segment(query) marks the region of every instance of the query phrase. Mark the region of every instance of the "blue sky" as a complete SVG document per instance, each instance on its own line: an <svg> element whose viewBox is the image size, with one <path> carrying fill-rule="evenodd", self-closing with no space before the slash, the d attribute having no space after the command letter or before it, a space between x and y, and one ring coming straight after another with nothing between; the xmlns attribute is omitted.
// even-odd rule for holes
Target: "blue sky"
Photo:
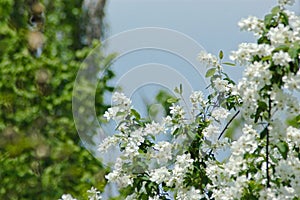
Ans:
<svg viewBox="0 0 300 200"><path fill-rule="evenodd" d="M239 43L253 41L252 35L245 32L240 32L237 23L241 18L251 15L262 17L276 4L277 0L112 0L108 2L106 10L106 21L108 24L107 37L111 36L118 33L135 28L146 27L162 27L176 30L188 35L198 42L208 51L217 54L221 48L228 57L229 51L236 49ZM293 6L293 10L300 9L299 0L295 2L298 2ZM237 74L233 72L233 75Z"/></svg>
<svg viewBox="0 0 300 200"><path fill-rule="evenodd" d="M253 42L254 38L251 33L241 32L238 27L237 24L240 19L252 15L262 18L267 13L276 5L277 0L112 0L108 2L106 9L107 38L125 31L137 28L148 27L161 27L175 30L187 35L199 43L205 50L214 54L218 54L219 50L223 50L226 61L231 51L236 49L241 42ZM199 90L204 90L206 85L201 78L196 77L190 65L179 58L162 52L147 50L140 50L122 57L114 63L113 68L117 75L112 84L115 84L127 72L137 66L149 63L157 63L169 66L174 68L193 84L193 88ZM242 77L243 67L226 67L225 70L234 80L238 81ZM296 4L291 9L300 12L300 1L296 0ZM139 90L140 95L144 95L150 94L149 98L154 94ZM141 98L135 100L140 103Z"/></svg>

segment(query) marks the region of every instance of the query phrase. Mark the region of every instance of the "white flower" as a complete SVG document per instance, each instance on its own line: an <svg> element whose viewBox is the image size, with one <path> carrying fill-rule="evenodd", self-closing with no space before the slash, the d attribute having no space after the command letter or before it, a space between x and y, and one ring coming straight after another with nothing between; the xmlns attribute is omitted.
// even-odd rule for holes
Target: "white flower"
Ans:
<svg viewBox="0 0 300 200"><path fill-rule="evenodd" d="M172 117L179 118L181 120L185 119L184 118L185 113L183 107L178 105L174 105L170 107L170 113L174 116Z"/></svg>
<svg viewBox="0 0 300 200"><path fill-rule="evenodd" d="M292 60L287 52L280 51L275 53L274 53L272 57L273 61L275 65L286 66L290 63L289 62L293 61Z"/></svg>
<svg viewBox="0 0 300 200"><path fill-rule="evenodd" d="M269 69L270 66L268 62L259 62L255 61L255 62L250 64L245 70L244 74L245 82L242 82L244 86L244 87L249 88L250 84L252 88L256 88L256 90L258 90L266 85L270 85L271 83L270 81L272 77L272 74Z"/></svg>
<svg viewBox="0 0 300 200"><path fill-rule="evenodd" d="M223 80L218 77L219 78L216 78L213 82L213 86L216 87L214 88L220 92L225 92L229 90L228 86L229 84L229 83L227 80Z"/></svg>
<svg viewBox="0 0 300 200"><path fill-rule="evenodd" d="M284 110L286 106L287 98L288 98L286 94L280 89L277 87L275 88L274 88L272 92L271 91L270 95L272 102L272 107L275 107L280 110Z"/></svg>
<svg viewBox="0 0 300 200"><path fill-rule="evenodd" d="M285 13L287 14L289 22L289 26L293 29L294 29L294 31L298 29L299 27L300 29L300 16L298 16L295 14L296 13L288 10L284 10Z"/></svg>
<svg viewBox="0 0 300 200"><path fill-rule="evenodd" d="M171 143L164 141L160 142L159 142L153 146L154 151L152 155L152 157L157 159L158 164L162 163L164 164L168 162L168 161L172 159L172 151L173 145Z"/></svg>
<svg viewBox="0 0 300 200"><path fill-rule="evenodd" d="M293 35L293 32L291 31L289 26L285 26L282 24L280 24L276 27L274 27L270 28L269 33L268 31L268 36L270 40L272 45L277 46L284 44L289 41L290 37L291 39Z"/></svg>
<svg viewBox="0 0 300 200"><path fill-rule="evenodd" d="M207 66L221 67L220 66L217 56L216 58L216 56L211 54L204 51L201 51L198 56L198 60L203 63Z"/></svg>
<svg viewBox="0 0 300 200"><path fill-rule="evenodd" d="M243 134L238 140L233 142L232 144L231 151L232 149L232 154L236 156L241 156L245 154L246 153L252 153L257 149L258 145L256 138L258 138L258 133L253 129L252 125L248 125L246 124L243 129Z"/></svg>
<svg viewBox="0 0 300 200"><path fill-rule="evenodd" d="M274 48L273 46L266 44L245 43L244 43L241 43L239 46L237 51L233 51L230 56L230 59L234 61L240 63L238 64L244 65L253 60L253 56L257 56L260 58L271 55Z"/></svg>
<svg viewBox="0 0 300 200"><path fill-rule="evenodd" d="M286 137L285 134L286 134L285 131L286 127L284 123L279 119L278 118L274 118L268 127L268 129L270 133L270 142L275 143L276 143L285 138Z"/></svg>
<svg viewBox="0 0 300 200"><path fill-rule="evenodd" d="M220 132L219 127L216 126L212 124L211 124L203 130L203 133L204 137L210 140L215 141L217 140L217 136L218 137Z"/></svg>
<svg viewBox="0 0 300 200"><path fill-rule="evenodd" d="M119 108L117 107L110 107L112 108L108 108L107 112L106 110L104 116L107 120L108 122L110 119L114 119L114 118L117 114L119 110Z"/></svg>
<svg viewBox="0 0 300 200"><path fill-rule="evenodd" d="M167 127L170 126L174 125L173 124L172 122L173 118L172 120L171 116L167 115L169 116L165 116L167 117L163 118L163 120L162 124Z"/></svg>
<svg viewBox="0 0 300 200"><path fill-rule="evenodd" d="M158 195L157 195L153 197L149 197L148 200L160 200L160 196Z"/></svg>
<svg viewBox="0 0 300 200"><path fill-rule="evenodd" d="M205 102L203 93L200 91L194 91L190 96L190 100L192 104L199 104L203 106L205 105Z"/></svg>
<svg viewBox="0 0 300 200"><path fill-rule="evenodd" d="M78 200L74 198L69 194L63 194L60 200Z"/></svg>
<svg viewBox="0 0 300 200"><path fill-rule="evenodd" d="M162 184L160 183L165 182L170 179L170 174L169 170L165 167L160 167L162 168L155 169L150 172L149 177L150 175L150 180L157 183L158 184Z"/></svg>
<svg viewBox="0 0 300 200"><path fill-rule="evenodd" d="M300 147L300 129L295 128L290 126L291 127L288 127L286 131L287 135L287 140L290 142L288 143L294 144L299 147Z"/></svg>
<svg viewBox="0 0 300 200"><path fill-rule="evenodd" d="M131 176L123 173L118 172L118 171L115 170L104 177L110 182L116 182L119 187L123 188L133 184L133 180Z"/></svg>
<svg viewBox="0 0 300 200"><path fill-rule="evenodd" d="M101 144L99 145L98 150L98 151L102 152L106 152L109 148L109 147L114 146L119 142L119 139L116 137L113 136L105 138Z"/></svg>
<svg viewBox="0 0 300 200"><path fill-rule="evenodd" d="M135 135L135 137L129 137L127 142L126 140L126 146L124 152L124 156L128 158L132 158L131 159L135 156L138 156L139 154L138 149L139 151L139 147L144 141L144 137L143 137L140 135Z"/></svg>
<svg viewBox="0 0 300 200"><path fill-rule="evenodd" d="M143 131L143 135L158 135L160 133L164 132L164 126L160 124L153 121L150 125L149 123L147 124L146 125L146 126Z"/></svg>
<svg viewBox="0 0 300 200"><path fill-rule="evenodd" d="M271 188L264 188L266 189L262 189L259 193L259 200L271 200L269 199L276 200L282 200L276 197L277 196L276 193L278 192L274 191L277 189Z"/></svg>
<svg viewBox="0 0 300 200"><path fill-rule="evenodd" d="M204 195L202 195L200 190L198 189L196 189L193 187L192 186L190 190L186 189L181 189L177 192L176 199L177 200L198 200L204 197Z"/></svg>
<svg viewBox="0 0 300 200"><path fill-rule="evenodd" d="M295 0L278 0L278 4L281 6L289 5L292 6L295 2Z"/></svg>
<svg viewBox="0 0 300 200"><path fill-rule="evenodd" d="M258 19L259 18L252 16L250 16L246 19L242 19L238 24L241 30L252 31L256 36L260 36L263 33L264 25L263 21Z"/></svg>
<svg viewBox="0 0 300 200"><path fill-rule="evenodd" d="M124 95L123 93L115 92L112 97L113 102L119 105L119 104L123 104L125 106L129 106L131 104L131 100Z"/></svg>
<svg viewBox="0 0 300 200"><path fill-rule="evenodd" d="M192 169L194 160L192 159L191 158L190 154L182 154L184 155L179 155L177 156L174 168L171 173L171 178L166 182L167 186L171 186L174 184L176 184L178 186L182 186L184 181L184 178L187 172Z"/></svg>
<svg viewBox="0 0 300 200"><path fill-rule="evenodd" d="M219 108L217 108L213 110L211 116L217 120L224 119L228 118L226 117L231 113L229 112L225 109L221 107Z"/></svg>
<svg viewBox="0 0 300 200"><path fill-rule="evenodd" d="M96 188L92 187L91 189L86 192L89 193L89 197L88 195L89 200L101 200L102 198L100 191L99 192Z"/></svg>
<svg viewBox="0 0 300 200"><path fill-rule="evenodd" d="M298 71L296 75L290 73L290 74L283 76L283 78L282 79L285 84L284 83L284 88L288 89L292 91L295 90L300 91L300 71Z"/></svg>
<svg viewBox="0 0 300 200"><path fill-rule="evenodd" d="M136 193L134 193L132 194L128 196L127 196L125 200L137 200L138 198Z"/></svg>

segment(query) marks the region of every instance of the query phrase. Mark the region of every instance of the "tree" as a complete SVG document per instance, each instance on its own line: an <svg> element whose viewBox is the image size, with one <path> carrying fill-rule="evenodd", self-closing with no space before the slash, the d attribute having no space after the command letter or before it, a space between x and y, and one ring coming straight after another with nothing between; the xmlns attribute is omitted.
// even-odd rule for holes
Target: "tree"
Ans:
<svg viewBox="0 0 300 200"><path fill-rule="evenodd" d="M181 85L174 90L178 97L169 99L173 104L170 108L170 115L166 117L159 123L145 119L131 106L131 100L121 93L114 93L112 98L114 105L105 112L104 116L109 120L114 120L117 125L115 134L105 139L99 147L99 152L108 152L111 146L117 146L121 152L115 163L114 168L106 177L109 181L117 183L120 189L122 199L179 199L199 200L211 199L300 199L300 128L300 104L297 95L300 90L300 17L286 9L286 5L293 5L293 0L279 0L279 5L275 7L262 19L251 16L238 22L241 30L252 31L257 38L257 43L241 43L237 51L232 52L230 58L234 63L224 62L222 50L218 57L206 52L200 52L198 59L209 67L205 76L210 79L210 93L206 98L201 91L194 91L190 97L190 112L187 105L178 103L183 99L183 89ZM222 69L226 65L235 66L236 62L245 67L243 78L236 84ZM234 142L224 134L239 114L243 119L242 130L237 130L241 136ZM224 150L230 150L231 154L226 158L221 159L216 156ZM162 141L161 134L168 138Z"/></svg>
<svg viewBox="0 0 300 200"><path fill-rule="evenodd" d="M44 4L35 0L2 0L0 4L0 92L0 133L1 137L0 146L0 199L57 199L66 192L79 196L93 185L102 190L106 182L103 176L106 172L99 161L90 154L81 144L73 121L72 110L72 97L73 83L76 77L76 73L85 57L93 46L99 44L92 39L99 39L100 35L91 36L83 30L85 24L89 19L83 17L83 13L89 11L82 8L83 0L64 0L44 1ZM113 90L105 83L114 76L112 72L108 70L103 79L99 84L96 101L97 115L103 113L106 107L103 103L103 97L104 92ZM107 57L100 60L103 65L107 66L112 57ZM103 14L95 17L102 21ZM101 5L103 10L105 1ZM90 40L84 40L87 36Z"/></svg>

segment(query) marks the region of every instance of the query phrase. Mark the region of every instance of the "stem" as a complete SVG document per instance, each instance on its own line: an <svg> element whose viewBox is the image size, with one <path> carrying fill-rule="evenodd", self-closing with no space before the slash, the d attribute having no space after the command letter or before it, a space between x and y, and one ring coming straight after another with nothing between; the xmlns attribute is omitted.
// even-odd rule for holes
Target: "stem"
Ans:
<svg viewBox="0 0 300 200"><path fill-rule="evenodd" d="M240 110L236 112L235 115L231 118L222 131L219 136L218 139L219 140L225 132L226 130L227 128L228 130L228 127L240 112Z"/></svg>
<svg viewBox="0 0 300 200"><path fill-rule="evenodd" d="M267 188L270 188L270 182L269 165L269 146L270 140L269 142L270 136L268 128L269 124L269 122L266 130L266 168L267 184ZM270 122L271 118L271 109L272 109L271 105L272 101L269 95L269 100L268 105L269 103L268 108L269 106L268 115L268 119Z"/></svg>
<svg viewBox="0 0 300 200"><path fill-rule="evenodd" d="M228 122L218 137L218 140L220 140L222 136L228 128L229 126L232 122L237 116L240 112L240 111L241 110L237 111L234 115ZM209 153L209 155L211 155L213 150L212 148Z"/></svg>
<svg viewBox="0 0 300 200"><path fill-rule="evenodd" d="M267 127L266 135L267 139L266 137L266 168L267 184L267 188L270 188L270 181L269 166L269 150L268 145L269 147L269 131Z"/></svg>
<svg viewBox="0 0 300 200"><path fill-rule="evenodd" d="M184 103L187 110L188 109L189 111L189 107L186 101L185 100L185 99L181 93L180 96ZM190 119L194 119L193 118L190 112L188 112L188 114L190 118Z"/></svg>

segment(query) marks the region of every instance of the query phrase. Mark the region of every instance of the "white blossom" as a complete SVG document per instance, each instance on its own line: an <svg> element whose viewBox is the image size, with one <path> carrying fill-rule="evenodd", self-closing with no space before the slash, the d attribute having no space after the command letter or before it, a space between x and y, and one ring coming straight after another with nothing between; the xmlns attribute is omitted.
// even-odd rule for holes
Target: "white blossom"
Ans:
<svg viewBox="0 0 300 200"><path fill-rule="evenodd" d="M99 192L96 188L92 187L91 189L86 192L89 193L88 199L91 200L101 200L102 198L100 191Z"/></svg>
<svg viewBox="0 0 300 200"><path fill-rule="evenodd" d="M214 109L212 112L211 116L217 120L224 119L228 118L226 117L231 113L229 112L225 109L221 107Z"/></svg>
<svg viewBox="0 0 300 200"><path fill-rule="evenodd" d="M223 80L218 77L219 78L217 78L213 81L213 85L217 91L221 92L225 92L229 90L229 86L228 88L229 82L227 80Z"/></svg>
<svg viewBox="0 0 300 200"><path fill-rule="evenodd" d="M238 23L238 25L242 31L243 30L254 32L254 33L256 36L260 36L263 32L264 28L264 24L262 20L258 19L259 18L252 16L247 17L249 18L243 19Z"/></svg>
<svg viewBox="0 0 300 200"><path fill-rule="evenodd" d="M282 79L285 84L284 83L284 88L288 89L292 91L295 90L300 91L300 70L299 70L296 75L295 75L291 73L290 73L287 75L283 76L283 78Z"/></svg>
<svg viewBox="0 0 300 200"><path fill-rule="evenodd" d="M178 105L174 105L170 107L170 113L171 113L173 117L180 119L178 120L183 120L184 118L185 112L182 106Z"/></svg>
<svg viewBox="0 0 300 200"><path fill-rule="evenodd" d="M287 137L287 141L288 139L289 144L293 144L299 147L300 147L300 129L299 129L289 126L286 131Z"/></svg>
<svg viewBox="0 0 300 200"><path fill-rule="evenodd" d="M292 36L293 36L293 32L291 31L289 26L286 26L282 24L279 24L278 26L270 28L269 33L268 31L268 36L271 42L271 44L275 46L276 47L280 45L282 45L289 41Z"/></svg>
<svg viewBox="0 0 300 200"><path fill-rule="evenodd" d="M220 131L219 127L212 124L211 124L203 130L203 134L205 137L206 138L213 141L216 141L218 136L219 136Z"/></svg>
<svg viewBox="0 0 300 200"><path fill-rule="evenodd" d="M281 6L290 5L290 6L294 4L295 2L295 0L278 0L278 4Z"/></svg>
<svg viewBox="0 0 300 200"><path fill-rule="evenodd" d="M204 101L204 96L202 92L200 91L194 91L190 96L190 100L193 105L195 105L199 104L204 107L206 103L205 99Z"/></svg>
<svg viewBox="0 0 300 200"><path fill-rule="evenodd" d="M143 131L144 133L144 135L150 135L148 134L157 135L160 133L164 132L164 126L158 123L154 122L150 123L152 124L147 123L146 126Z"/></svg>
<svg viewBox="0 0 300 200"><path fill-rule="evenodd" d="M292 60L287 52L280 51L275 53L274 53L272 58L275 65L286 66L290 63L289 62L293 61Z"/></svg>
<svg viewBox="0 0 300 200"><path fill-rule="evenodd" d="M132 101L123 94L124 93L115 92L112 97L113 102L117 104L117 105L121 105L125 107L130 106L131 102Z"/></svg>
<svg viewBox="0 0 300 200"><path fill-rule="evenodd" d="M192 169L192 165L194 161L195 160L191 159L190 154L182 154L184 155L179 155L177 156L174 168L171 172L171 178L166 182L167 186L173 186L173 184L174 184L180 187L183 185L184 178L188 170Z"/></svg>
<svg viewBox="0 0 300 200"><path fill-rule="evenodd" d="M231 52L230 59L242 65L244 65L251 61L253 61L252 60L254 56L259 56L257 57L262 58L267 56L271 56L272 52L274 49L274 47L268 44L264 44L246 43L241 43L239 46L237 51L235 51Z"/></svg>
<svg viewBox="0 0 300 200"><path fill-rule="evenodd" d="M119 141L120 140L116 137L113 136L105 138L99 146L98 149L98 151L103 152L108 152L106 151L110 148L108 147L115 146Z"/></svg>
<svg viewBox="0 0 300 200"><path fill-rule="evenodd" d="M216 56L211 54L204 51L201 51L198 56L198 60L203 63L207 66L221 67L220 66L217 56L216 58Z"/></svg>
<svg viewBox="0 0 300 200"><path fill-rule="evenodd" d="M78 200L74 198L73 199L72 195L68 194L63 194L60 200Z"/></svg>
<svg viewBox="0 0 300 200"><path fill-rule="evenodd" d="M202 195L200 190L198 189L196 189L193 187L192 186L190 190L186 189L181 189L177 192L176 199L177 200L198 200L204 197L204 195Z"/></svg>
<svg viewBox="0 0 300 200"><path fill-rule="evenodd" d="M162 168L155 169L151 171L149 175L150 175L150 180L157 183L158 184L162 184L160 183L164 182L168 181L171 177L170 178L171 173L169 171L166 167L160 167Z"/></svg>
<svg viewBox="0 0 300 200"><path fill-rule="evenodd" d="M153 146L154 151L153 152L151 155L152 158L156 158L159 165L160 163L165 164L170 160L172 159L172 155L173 149L172 151L173 145L171 143L164 141L160 141L162 142L159 142Z"/></svg>
<svg viewBox="0 0 300 200"><path fill-rule="evenodd" d="M104 116L107 120L108 122L110 119L114 119L119 111L119 108L117 107L110 107L112 108L108 108L107 112L106 110Z"/></svg>

